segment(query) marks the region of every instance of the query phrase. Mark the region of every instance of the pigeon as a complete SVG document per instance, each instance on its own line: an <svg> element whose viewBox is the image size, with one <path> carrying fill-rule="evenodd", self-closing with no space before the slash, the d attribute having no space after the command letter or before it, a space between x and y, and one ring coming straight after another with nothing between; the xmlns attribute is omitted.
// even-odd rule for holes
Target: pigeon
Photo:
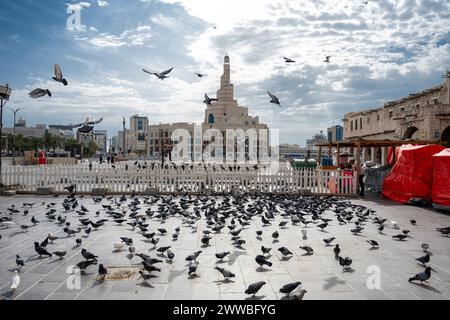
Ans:
<svg viewBox="0 0 450 320"><path fill-rule="evenodd" d="M263 231L259 230L255 232L257 233L256 234L258 238L261 238L263 234Z"/></svg>
<svg viewBox="0 0 450 320"><path fill-rule="evenodd" d="M71 236L76 234L78 232L74 230L73 230L68 227L66 227L62 230L69 236Z"/></svg>
<svg viewBox="0 0 450 320"><path fill-rule="evenodd" d="M24 262L22 258L18 255L16 255L16 261L15 259L16 264L19 269L24 266Z"/></svg>
<svg viewBox="0 0 450 320"><path fill-rule="evenodd" d="M235 274L234 274L230 271L223 268L219 267L216 266L214 269L219 271L223 276L225 279L234 278L235 276Z"/></svg>
<svg viewBox="0 0 450 320"><path fill-rule="evenodd" d="M374 240L368 240L366 241L370 244L372 248L378 248L379 246L378 242Z"/></svg>
<svg viewBox="0 0 450 320"><path fill-rule="evenodd" d="M232 253L229 251L225 252L218 253L215 255L218 260L219 258L219 261L221 261L228 255Z"/></svg>
<svg viewBox="0 0 450 320"><path fill-rule="evenodd" d="M421 246L422 250L427 253L430 247L430 245L426 243L422 243Z"/></svg>
<svg viewBox="0 0 450 320"><path fill-rule="evenodd" d="M277 250L285 257L289 255L293 255L293 254L289 249L285 247L282 247Z"/></svg>
<svg viewBox="0 0 450 320"><path fill-rule="evenodd" d="M99 278L102 281L104 281L106 276L108 273L107 268L105 268L103 264L99 264L98 272Z"/></svg>
<svg viewBox="0 0 450 320"><path fill-rule="evenodd" d="M51 92L47 89L45 89L37 88L30 92L29 95L31 98L35 99L46 96L47 94L50 98L52 96Z"/></svg>
<svg viewBox="0 0 450 320"><path fill-rule="evenodd" d="M302 237L305 241L307 238L307 230L305 229L303 229L301 230L302 234Z"/></svg>
<svg viewBox="0 0 450 320"><path fill-rule="evenodd" d="M54 80L58 82L64 83L62 84L65 86L69 85L68 84L67 80L64 78L60 67L58 64L55 64L54 67L54 71L55 77L51 78Z"/></svg>
<svg viewBox="0 0 450 320"><path fill-rule="evenodd" d="M285 57L283 57L285 61L285 63L294 63L297 62L289 58Z"/></svg>
<svg viewBox="0 0 450 320"><path fill-rule="evenodd" d="M426 267L426 263L429 263L430 261L430 256L431 256L428 252L426 255L415 259L417 261L421 263Z"/></svg>
<svg viewBox="0 0 450 320"><path fill-rule="evenodd" d="M166 246L168 247L161 247L157 249L157 252L164 254L165 252L171 248L171 246Z"/></svg>
<svg viewBox="0 0 450 320"><path fill-rule="evenodd" d="M39 221L33 216L31 219L31 223L34 225L38 224L41 222Z"/></svg>
<svg viewBox="0 0 450 320"><path fill-rule="evenodd" d="M202 252L203 251L198 251L190 255L185 258L185 261L191 262L194 261L196 262L196 260L198 257Z"/></svg>
<svg viewBox="0 0 450 320"><path fill-rule="evenodd" d="M206 76L205 74L201 74L201 73L194 72L196 76L197 74L198 78L202 78Z"/></svg>
<svg viewBox="0 0 450 320"><path fill-rule="evenodd" d="M143 265L145 270L151 273L151 272L158 271L156 272L161 272L161 269L156 267L151 264L149 264L145 261L142 262Z"/></svg>
<svg viewBox="0 0 450 320"><path fill-rule="evenodd" d="M147 282L151 277L151 274L149 273L143 272L145 271L140 270L139 272L140 276L140 278L141 278L145 281L143 282Z"/></svg>
<svg viewBox="0 0 450 320"><path fill-rule="evenodd" d="M97 260L86 260L79 262L76 266L79 268L82 273L84 273L84 272L88 267L92 265L96 265L97 264Z"/></svg>
<svg viewBox="0 0 450 320"><path fill-rule="evenodd" d="M291 293L292 292L298 288L303 283L299 282L293 282L295 283L290 283L285 285L281 288L279 290L280 293L283 293L289 296Z"/></svg>
<svg viewBox="0 0 450 320"><path fill-rule="evenodd" d="M318 225L316 226L321 229L322 232L328 225L328 223L326 222Z"/></svg>
<svg viewBox="0 0 450 320"><path fill-rule="evenodd" d="M307 252L308 255L312 255L314 251L313 250L311 247L307 246L302 246L299 248Z"/></svg>
<svg viewBox="0 0 450 320"><path fill-rule="evenodd" d="M82 239L81 238L77 238L76 241L76 245L79 246L82 244Z"/></svg>
<svg viewBox="0 0 450 320"><path fill-rule="evenodd" d="M61 259L64 259L62 258L66 255L66 251L56 251L52 253L57 256Z"/></svg>
<svg viewBox="0 0 450 320"><path fill-rule="evenodd" d="M333 250L334 254L335 254L335 258L338 258L341 251L339 245L340 244L336 244Z"/></svg>
<svg viewBox="0 0 450 320"><path fill-rule="evenodd" d="M339 263L343 268L345 270L349 268L352 263L352 259L348 258L349 257L343 258L340 256L337 258L339 259Z"/></svg>
<svg viewBox="0 0 450 320"><path fill-rule="evenodd" d="M330 237L332 238L323 239L324 243L328 246L335 240L335 237Z"/></svg>
<svg viewBox="0 0 450 320"><path fill-rule="evenodd" d="M272 238L276 240L277 239L279 238L279 234L278 231L276 231L272 233Z"/></svg>
<svg viewBox="0 0 450 320"><path fill-rule="evenodd" d="M218 99L214 98L210 98L205 92L204 99L205 97L204 102L207 105L211 105L211 102L216 101L218 101Z"/></svg>
<svg viewBox="0 0 450 320"><path fill-rule="evenodd" d="M39 255L39 257L43 257L41 256L43 255L51 257L53 255L46 250L46 249L41 247L38 242L34 242L35 250Z"/></svg>
<svg viewBox="0 0 450 320"><path fill-rule="evenodd" d="M263 281L259 281L261 282L256 282L249 285L247 289L245 290L245 294L247 294L255 296L258 291L267 283Z"/></svg>
<svg viewBox="0 0 450 320"><path fill-rule="evenodd" d="M194 276L192 275L196 276L197 274L196 275L198 264L199 263L192 263L194 264L190 264L188 270L188 275L190 276Z"/></svg>
<svg viewBox="0 0 450 320"><path fill-rule="evenodd" d="M412 225L416 225L417 221L414 219L410 219L409 221Z"/></svg>
<svg viewBox="0 0 450 320"><path fill-rule="evenodd" d="M303 300L304 295L308 292L307 291L303 289L297 292L293 292L290 296L291 296L293 300Z"/></svg>
<svg viewBox="0 0 450 320"><path fill-rule="evenodd" d="M331 56L326 56L325 61L323 62L328 63L332 62L331 61L330 62Z"/></svg>
<svg viewBox="0 0 450 320"><path fill-rule="evenodd" d="M133 244L133 240L130 238L124 237L120 237L121 241L127 245L131 245Z"/></svg>
<svg viewBox="0 0 450 320"><path fill-rule="evenodd" d="M15 292L19 285L21 280L19 275L18 270L15 270L15 273L12 279L12 283L10 289L12 292L13 293Z"/></svg>
<svg viewBox="0 0 450 320"><path fill-rule="evenodd" d="M169 260L173 260L175 256L173 252L169 249L168 249L166 253L167 257Z"/></svg>
<svg viewBox="0 0 450 320"><path fill-rule="evenodd" d="M409 282L416 281L420 281L421 283L421 284L429 279L430 279L431 275L431 267L426 267L426 269L422 272L415 275L415 276L408 279Z"/></svg>
<svg viewBox="0 0 450 320"><path fill-rule="evenodd" d="M262 268L265 264L266 265L270 267L272 266L272 263L270 261L266 260L266 258L262 255L257 255L255 259L256 263Z"/></svg>
<svg viewBox="0 0 450 320"><path fill-rule="evenodd" d="M264 254L269 254L272 249L273 248L269 248L267 247L261 246L261 250L263 253Z"/></svg>
<svg viewBox="0 0 450 320"><path fill-rule="evenodd" d="M158 73L150 72L145 69L141 69L143 70L143 72L156 76L158 79L163 80L167 78L169 78L169 76L166 76L175 68L171 68L171 69Z"/></svg>
<svg viewBox="0 0 450 320"><path fill-rule="evenodd" d="M278 105L280 108L281 106L279 99L274 95L268 91L267 92L271 99L270 102L271 103Z"/></svg>
<svg viewBox="0 0 450 320"><path fill-rule="evenodd" d="M404 234L400 234L392 236L392 238L396 239L401 241L406 239L407 237L408 239L408 236Z"/></svg>
<svg viewBox="0 0 450 320"><path fill-rule="evenodd" d="M87 251L84 247L81 251L82 256L87 260L97 260L98 256L95 255L88 251Z"/></svg>
<svg viewBox="0 0 450 320"><path fill-rule="evenodd" d="M283 221L279 223L279 227L284 228L287 224L289 222L285 221Z"/></svg>

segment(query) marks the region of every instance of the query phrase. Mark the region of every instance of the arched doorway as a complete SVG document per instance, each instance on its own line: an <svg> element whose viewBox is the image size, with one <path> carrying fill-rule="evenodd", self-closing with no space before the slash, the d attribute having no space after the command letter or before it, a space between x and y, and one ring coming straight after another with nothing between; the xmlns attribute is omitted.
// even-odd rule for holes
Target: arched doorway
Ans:
<svg viewBox="0 0 450 320"><path fill-rule="evenodd" d="M213 114L210 114L208 118L208 124L214 124L215 122L215 118Z"/></svg>
<svg viewBox="0 0 450 320"><path fill-rule="evenodd" d="M450 126L448 126L443 132L441 137L441 141L443 141L445 146L450 148Z"/></svg>
<svg viewBox="0 0 450 320"><path fill-rule="evenodd" d="M408 139L419 138L419 129L417 127L413 126L411 126L405 131L403 139Z"/></svg>

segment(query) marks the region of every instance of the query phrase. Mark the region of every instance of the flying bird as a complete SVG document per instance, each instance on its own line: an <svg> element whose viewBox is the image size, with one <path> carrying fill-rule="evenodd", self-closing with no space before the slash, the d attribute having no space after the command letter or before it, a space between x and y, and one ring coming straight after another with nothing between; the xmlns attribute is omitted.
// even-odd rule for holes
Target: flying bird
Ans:
<svg viewBox="0 0 450 320"><path fill-rule="evenodd" d="M65 86L69 85L68 84L67 80L64 78L60 67L58 64L55 64L54 67L54 71L55 77L51 78L54 80L58 82L64 83L62 84Z"/></svg>
<svg viewBox="0 0 450 320"><path fill-rule="evenodd" d="M281 106L279 99L274 95L268 91L267 92L271 99L270 102L271 103L278 105L280 108Z"/></svg>
<svg viewBox="0 0 450 320"><path fill-rule="evenodd" d="M30 92L29 95L31 98L35 99L46 96L47 94L50 98L52 96L51 92L47 89L45 89L37 88Z"/></svg>
<svg viewBox="0 0 450 320"><path fill-rule="evenodd" d="M216 101L218 101L218 99L214 98L210 98L205 92L205 96L204 96L205 98L204 103L207 105L211 105L211 102Z"/></svg>
<svg viewBox="0 0 450 320"><path fill-rule="evenodd" d="M195 74L199 77L197 78L201 78L206 77L206 74L203 74L195 72Z"/></svg>
<svg viewBox="0 0 450 320"><path fill-rule="evenodd" d="M171 69L158 73L154 73L146 70L147 69L142 69L144 72L155 76L161 80L163 80L167 78L169 78L169 76L166 76L175 68L171 68Z"/></svg>
<svg viewBox="0 0 450 320"><path fill-rule="evenodd" d="M294 63L297 62L289 58L285 57L283 57L285 61L285 63Z"/></svg>
<svg viewBox="0 0 450 320"><path fill-rule="evenodd" d="M332 62L331 61L330 62L331 56L326 56L325 61L323 62L328 63Z"/></svg>

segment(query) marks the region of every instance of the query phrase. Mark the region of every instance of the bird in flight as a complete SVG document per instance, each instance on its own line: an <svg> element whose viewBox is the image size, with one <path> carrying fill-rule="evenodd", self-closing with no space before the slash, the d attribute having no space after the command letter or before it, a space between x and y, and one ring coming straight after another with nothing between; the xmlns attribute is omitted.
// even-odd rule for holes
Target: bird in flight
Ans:
<svg viewBox="0 0 450 320"><path fill-rule="evenodd" d="M60 82L64 84L64 86L67 86L68 84L67 80L64 78L60 67L57 63L56 65L55 63L54 68L55 77L51 78L54 80L58 82Z"/></svg>
<svg viewBox="0 0 450 320"><path fill-rule="evenodd" d="M285 63L294 63L297 62L289 58L285 57L283 57L285 61Z"/></svg>
<svg viewBox="0 0 450 320"><path fill-rule="evenodd" d="M204 103L208 105L211 105L211 102L216 101L218 101L218 99L214 98L208 98L210 97L206 94L205 93L205 98Z"/></svg>
<svg viewBox="0 0 450 320"><path fill-rule="evenodd" d="M271 103L275 104L281 107L281 105L279 99L274 95L268 91L267 92L271 99L270 102Z"/></svg>
<svg viewBox="0 0 450 320"><path fill-rule="evenodd" d="M325 61L323 62L328 63L332 62L331 61L330 62L331 56L326 56Z"/></svg>
<svg viewBox="0 0 450 320"><path fill-rule="evenodd" d="M206 77L206 74L203 74L195 72L195 74L199 77L197 78L201 78Z"/></svg>
<svg viewBox="0 0 450 320"><path fill-rule="evenodd" d="M37 88L30 92L29 95L31 98L35 99L48 95L50 97L52 96L51 92L47 89L45 89Z"/></svg>
<svg viewBox="0 0 450 320"><path fill-rule="evenodd" d="M147 69L142 69L144 72L155 76L161 80L163 80L167 78L169 78L169 76L166 76L175 68L171 68L171 69L158 73L154 73L146 70Z"/></svg>

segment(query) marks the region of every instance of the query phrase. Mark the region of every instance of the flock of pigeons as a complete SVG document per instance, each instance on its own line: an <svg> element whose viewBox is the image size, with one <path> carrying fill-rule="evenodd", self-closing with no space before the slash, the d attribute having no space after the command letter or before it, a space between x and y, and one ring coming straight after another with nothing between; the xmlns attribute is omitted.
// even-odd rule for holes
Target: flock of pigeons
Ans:
<svg viewBox="0 0 450 320"><path fill-rule="evenodd" d="M357 235L364 233L365 228L377 228L381 238L387 236L383 232L388 221L367 207L353 204L349 201L333 197L302 197L286 195L269 195L259 196L241 195L220 197L183 195L179 197L167 196L93 197L92 202L103 209L93 212L79 202L83 196L76 196L76 185L66 187L69 195L63 199L61 208L56 202L24 203L20 209L13 205L7 208L7 212L0 214L0 228L15 228L14 215L28 215L33 208L43 216L31 216L30 225L21 224L18 228L25 233L32 227L53 224L60 226L62 232L55 235L50 234L43 240L34 242L34 249L39 258L49 258L55 256L63 260L69 249L62 251L49 251L49 245L62 238L73 238L77 247L83 245L83 237L87 238L92 232L100 230L107 224L120 228L126 227L135 234L134 238L122 236L113 245L115 252L128 251L129 256L141 259L142 269L138 272L145 283L162 270L163 258L170 264L177 258L172 246L158 246L161 238L170 237L172 241L177 241L184 229L194 233L201 232L201 242L202 246L186 257L182 257L186 262L188 278L198 277L198 267L201 262L202 249L208 247L215 235L227 233L230 237L229 250L215 253L217 264L215 268L223 277L225 282L236 277L234 272L219 266L234 250L246 250L246 241L240 233L251 226L256 226L256 239L262 241L264 237L275 245L283 241L283 235L290 232L296 232L288 226L299 227L305 243L298 247L307 255L314 255L314 249L307 244L309 230L316 232L324 232L328 226L333 225L347 228L350 233ZM281 264L293 255L292 249L285 244L275 248L261 246L261 251L254 259L259 271L271 271L271 253L276 250L282 255ZM98 280L103 282L108 274L108 267L98 263L102 259L101 254L92 253L84 248L81 251L81 261L76 265L82 273L91 266L98 265ZM336 261L342 268L343 272L351 270L352 258L343 255L335 237L323 238L324 246L332 248ZM416 259L425 269L408 280L422 283L430 278L432 269L428 265L431 255L429 244L423 243L422 248L425 255ZM302 299L306 292L300 281L283 285L278 291L286 295L286 299ZM11 291L16 290L20 283L20 270L27 267L23 259L18 253L15 262L17 269L12 280ZM136 252L135 241L144 241L151 245L150 250L157 253L156 257L140 252ZM245 291L247 295L255 296L265 285L264 280L249 285ZM393 235L392 240L407 241L410 236L410 231L404 229ZM181 223L173 230L165 230L164 225L168 219L177 219ZM265 226L278 225L277 230L266 236ZM367 241L371 250L380 248L378 242L372 239ZM450 236L450 227L436 229L444 236ZM396 221L390 221L390 229L401 230ZM415 226L417 222L411 218L410 223ZM330 217L330 213L334 213L334 217Z"/></svg>

